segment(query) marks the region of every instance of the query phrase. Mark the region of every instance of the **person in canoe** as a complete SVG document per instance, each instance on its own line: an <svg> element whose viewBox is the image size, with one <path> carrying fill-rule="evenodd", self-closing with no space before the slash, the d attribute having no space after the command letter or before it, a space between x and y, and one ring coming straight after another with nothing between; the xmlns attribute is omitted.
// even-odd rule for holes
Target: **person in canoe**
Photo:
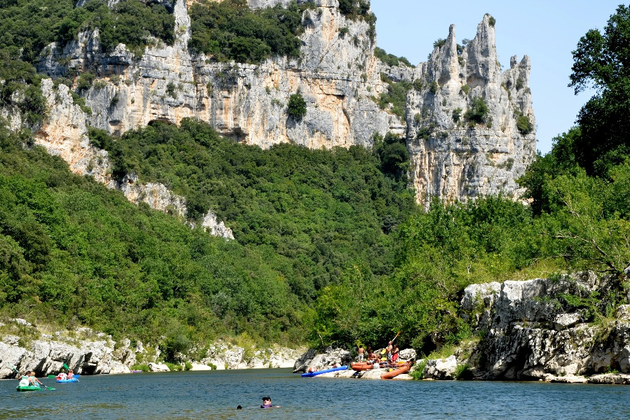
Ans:
<svg viewBox="0 0 630 420"><path fill-rule="evenodd" d="M62 370L57 376L56 379L59 380L64 380L68 379L68 376L65 371Z"/></svg>
<svg viewBox="0 0 630 420"><path fill-rule="evenodd" d="M35 386L39 387L40 386L44 384L36 378L35 373L36 372L32 371L29 376L28 385L31 386Z"/></svg>
<svg viewBox="0 0 630 420"><path fill-rule="evenodd" d="M74 376L73 370L71 368L68 372L67 377L67 379L72 379Z"/></svg>
<svg viewBox="0 0 630 420"><path fill-rule="evenodd" d="M20 387L25 387L30 386L30 377L28 373L27 373L23 375L22 376L18 385Z"/></svg>

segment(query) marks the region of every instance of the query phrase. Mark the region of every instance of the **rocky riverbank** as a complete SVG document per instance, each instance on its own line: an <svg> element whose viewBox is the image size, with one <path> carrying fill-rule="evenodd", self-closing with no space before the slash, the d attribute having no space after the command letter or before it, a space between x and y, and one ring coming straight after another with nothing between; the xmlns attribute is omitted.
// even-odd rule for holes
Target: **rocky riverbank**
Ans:
<svg viewBox="0 0 630 420"><path fill-rule="evenodd" d="M610 276L599 276L592 272L582 272L575 275L533 280L469 285L465 290L461 302L462 315L470 321L476 338L462 344L446 357L418 361L416 367L426 379L534 380L550 382L610 384L630 384L630 307L627 294Z"/></svg>
<svg viewBox="0 0 630 420"><path fill-rule="evenodd" d="M210 344L199 353L204 355L198 361L182 357L187 362L180 365L168 365L160 362L160 352L159 348L128 340L116 342L107 334L95 332L88 328L79 328L73 331L51 331L45 326L34 325L23 319L11 319L0 323L0 378L13 378L17 375L10 366L16 367L20 372L35 371L38 377L59 373L64 364L79 374L109 374L130 373L134 366L142 365L150 371L158 372L171 370L172 368L193 370L267 368L293 367L295 360L305 352L305 348L292 349L275 346L267 348L243 347L226 342L218 342Z"/></svg>
<svg viewBox="0 0 630 420"><path fill-rule="evenodd" d="M428 380L474 379L479 380L527 380L568 383L630 384L630 311L629 298L609 276L599 276L590 271L570 276L472 285L465 289L461 303L461 315L470 322L473 332L471 339L448 351L443 348L439 356L417 360L414 367L416 377ZM303 371L307 369L322 370L334 365L349 364L350 352L329 349L326 353L317 355L311 350L295 362L295 371ZM351 370L320 375L321 377L378 378L384 372L381 368L356 375ZM398 379L409 379L409 375L400 375ZM610 296L617 296L615 300L608 301ZM630 269L626 269L626 275L630 275Z"/></svg>

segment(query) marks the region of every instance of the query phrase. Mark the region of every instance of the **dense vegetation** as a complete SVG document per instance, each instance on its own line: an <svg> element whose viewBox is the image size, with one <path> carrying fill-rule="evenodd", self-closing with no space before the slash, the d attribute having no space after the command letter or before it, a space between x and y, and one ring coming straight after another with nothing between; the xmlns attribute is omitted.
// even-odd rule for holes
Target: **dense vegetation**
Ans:
<svg viewBox="0 0 630 420"><path fill-rule="evenodd" d="M73 0L61 0L53 2L49 0L6 0L0 9L0 32L4 35L0 39L0 51L4 50L11 56L33 64L45 46L56 41L61 48L76 37L81 30L99 28L101 44L105 51L110 51L119 43L124 43L132 50L141 53L144 47L148 44L150 35L171 45L174 39L174 17L160 4L150 3L146 4L136 0L123 0L110 9L104 0L90 0L82 7L75 7Z"/></svg>
<svg viewBox="0 0 630 420"><path fill-rule="evenodd" d="M272 8L253 10L248 7L246 0L226 0L219 3L205 0L190 7L192 37L189 45L193 50L207 54L219 61L233 60L245 63L257 63L272 56L299 57L301 42L298 37L303 32L302 17L304 10L315 7L311 1L298 5L294 1L286 8L279 4Z"/></svg>
<svg viewBox="0 0 630 420"><path fill-rule="evenodd" d="M470 337L470 327L457 311L461 292L468 284L545 276L587 268L614 275L617 287L607 296L593 296L581 301L566 297L566 303L583 308L588 319L609 316L627 293L625 269L630 263L630 167L627 136L630 117L630 75L625 68L629 58L630 8L621 5L603 32L589 30L574 52L572 84L577 90L594 83L599 92L581 109L577 125L556 138L551 153L538 157L520 181L532 203L527 206L503 197L478 198L475 202L446 204L435 200L428 211L417 210L407 186L409 154L404 141L396 136L374 137L374 148L313 150L286 144L263 150L224 139L204 123L187 119L178 127L157 122L116 139L92 128L90 142L110 152L115 178L134 171L142 181L160 181L187 198L189 219L198 223L210 208L233 230L237 241L218 239L171 216L127 203L121 194L70 173L65 163L34 146L30 133L0 130L0 314L55 322L64 327L88 325L120 337L125 336L160 344L167 359L219 336L247 335L258 341L350 346L360 341L379 347L401 330L400 343L425 352ZM68 42L84 25L128 29L112 32L104 46L123 41L141 48L149 33L169 43L169 15L159 6L126 1L109 15L101 2L90 1L81 11L64 1L56 2L8 0L2 3L0 26L6 36L0 40L0 99L2 106L16 105L32 124L44 119L45 109L33 63L40 49L51 41ZM298 6L253 13L237 0L214 5L198 4L194 24L195 47L221 60L231 58L253 62L274 54L296 55L294 39L302 24ZM422 85L396 83L384 77L391 89L375 101L402 116L407 92ZM457 119L486 124L487 104L480 98L467 113L457 112ZM340 1L341 12L349 19L370 17L364 1ZM242 28L229 28L217 10L236 19ZM294 99L295 119L305 110L297 92ZM521 120L520 131L532 130L527 121ZM143 27L137 20L147 20L152 28Z"/></svg>
<svg viewBox="0 0 630 420"><path fill-rule="evenodd" d="M164 335L163 348L167 353L187 349L191 342L247 332L253 338L289 343L303 338L301 326L305 307L290 290L287 278L275 268L287 264L286 260L263 248L244 247L236 242L213 238L200 229L192 229L170 216L128 203L120 193L109 190L90 179L72 175L63 161L49 155L42 149L23 150L21 138L2 131L0 135L0 297L3 314L50 322L54 320L61 326L91 325L119 337L128 336L154 342Z"/></svg>
<svg viewBox="0 0 630 420"><path fill-rule="evenodd" d="M221 137L207 125L193 120L184 120L180 128L161 123L155 123L141 130L126 133L120 140L114 141L101 132L92 130L92 141L111 152L116 176L122 176L128 172L138 173L141 180L162 182L187 198L190 218L199 220L210 208L231 227L239 243L260 247L288 258L281 268L293 292L300 297L312 299L320 288L339 279L347 268L359 263L368 265L370 273L382 275L391 271L393 258L389 233L410 214L414 207L412 193L405 188L405 177L408 154L400 154L400 140L393 137L372 152L360 147L336 148L331 151L314 151L290 145L278 145L268 150L236 143Z"/></svg>
<svg viewBox="0 0 630 420"><path fill-rule="evenodd" d="M386 336L393 337L396 330L402 330L401 341L425 352L471 337L470 327L460 316L457 303L463 288L469 284L510 279L524 279L586 269L611 275L617 282L606 296L594 291L588 298L565 296L561 304L580 309L587 319L594 321L615 317L615 307L627 301L628 285L625 269L630 265L630 169L627 123L630 119L630 103L627 99L630 74L626 69L630 53L627 41L630 37L630 8L620 5L602 34L594 29L581 39L574 53L572 84L578 90L589 84L595 85L599 91L582 109L578 117L578 126L555 138L553 150L545 156L539 156L520 181L532 202L530 207L497 197L450 205L435 201L428 212L412 216L398 228L395 271L392 275L370 282L359 269L349 273L342 283L327 286L320 294L316 304L317 315L312 336L313 341L344 343L368 342L382 344ZM484 122L485 103L478 102L472 113L463 116L471 122ZM531 128L522 120L522 129L526 131Z"/></svg>

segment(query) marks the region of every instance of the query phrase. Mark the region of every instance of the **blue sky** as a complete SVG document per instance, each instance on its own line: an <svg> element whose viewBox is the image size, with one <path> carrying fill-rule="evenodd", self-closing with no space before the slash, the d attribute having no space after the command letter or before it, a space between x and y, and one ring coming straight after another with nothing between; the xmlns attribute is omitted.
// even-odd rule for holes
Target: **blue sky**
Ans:
<svg viewBox="0 0 630 420"><path fill-rule="evenodd" d="M408 58L414 64L426 61L435 40L447 37L449 24L455 24L457 41L474 38L477 25L487 12L496 19L496 41L499 60L504 68L508 68L510 56L517 55L519 60L526 54L530 57L532 65L530 84L537 127L537 149L546 154L551 149L552 139L573 126L580 108L591 96L593 92L583 92L576 96L568 86L573 60L571 52L576 49L579 39L590 29L604 29L609 18L623 2L616 0L545 0L535 0L516 2L493 0L467 0L433 1L407 0L371 0L371 7L377 17L377 45L390 53Z"/></svg>

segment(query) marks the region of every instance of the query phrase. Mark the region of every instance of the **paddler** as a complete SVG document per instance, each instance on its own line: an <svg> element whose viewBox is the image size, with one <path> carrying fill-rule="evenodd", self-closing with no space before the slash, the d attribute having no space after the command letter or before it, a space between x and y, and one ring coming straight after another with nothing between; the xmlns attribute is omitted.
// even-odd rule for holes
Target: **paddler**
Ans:
<svg viewBox="0 0 630 420"><path fill-rule="evenodd" d="M43 384L42 382L38 380L35 376L35 372L33 370L30 374L28 382L29 382L29 385L38 387Z"/></svg>

